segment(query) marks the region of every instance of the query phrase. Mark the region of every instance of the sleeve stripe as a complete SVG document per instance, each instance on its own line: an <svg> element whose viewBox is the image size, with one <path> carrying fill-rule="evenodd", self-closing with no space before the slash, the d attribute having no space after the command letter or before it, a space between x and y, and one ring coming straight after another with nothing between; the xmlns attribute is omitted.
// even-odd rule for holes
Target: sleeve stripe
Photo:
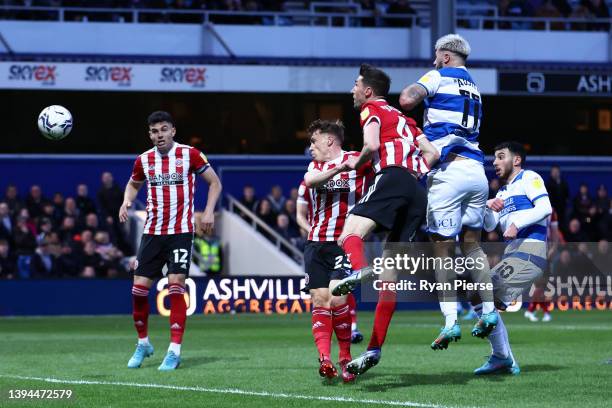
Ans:
<svg viewBox="0 0 612 408"><path fill-rule="evenodd" d="M209 167L210 169L210 164L206 163L208 164L206 164L195 171L196 174L201 174L205 172Z"/></svg>
<svg viewBox="0 0 612 408"><path fill-rule="evenodd" d="M363 127L367 126L372 120L376 120L380 125L381 121L380 118L377 116L370 116L364 124Z"/></svg>
<svg viewBox="0 0 612 408"><path fill-rule="evenodd" d="M427 87L421 83L419 82L417 82L415 83L421 86L426 90L427 96L429 96L429 91Z"/></svg>
<svg viewBox="0 0 612 408"><path fill-rule="evenodd" d="M544 197L548 197L548 194L542 194L535 197L535 198L531 200L533 204L534 202L540 198Z"/></svg>

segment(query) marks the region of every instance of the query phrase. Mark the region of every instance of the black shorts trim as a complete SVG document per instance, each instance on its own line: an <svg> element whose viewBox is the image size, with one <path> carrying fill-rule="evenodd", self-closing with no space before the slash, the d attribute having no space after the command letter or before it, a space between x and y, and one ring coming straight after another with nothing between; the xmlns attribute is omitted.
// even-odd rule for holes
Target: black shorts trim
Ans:
<svg viewBox="0 0 612 408"><path fill-rule="evenodd" d="M181 233L183 234L161 235L143 234L137 255L137 263L133 275L146 277L152 279L158 278L163 276L162 270L165 265L168 267L167 274L183 274L188 276L191 262L193 239L193 233Z"/></svg>

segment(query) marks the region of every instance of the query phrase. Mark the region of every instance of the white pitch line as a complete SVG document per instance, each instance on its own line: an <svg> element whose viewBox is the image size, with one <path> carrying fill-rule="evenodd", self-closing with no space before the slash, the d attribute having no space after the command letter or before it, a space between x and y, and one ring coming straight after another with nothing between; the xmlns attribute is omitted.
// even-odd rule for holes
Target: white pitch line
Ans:
<svg viewBox="0 0 612 408"><path fill-rule="evenodd" d="M275 398L294 399L313 400L339 402L370 404L423 408L452 408L444 405L431 404L408 401L379 400L371 399L361 399L346 397L332 397L268 392L262 391L250 391L231 388L227 389L179 386L160 384L124 382L97 381L85 380L72 380L62 379L0 374L0 377L7 378L24 380L37 381L60 384L85 385L102 385L146 388L167 389L181 391L191 391L207 393L228 394L254 396Z"/></svg>
<svg viewBox="0 0 612 408"><path fill-rule="evenodd" d="M572 331L576 330L597 331L612 331L612 325L562 325L546 323L539 323L536 322L528 324L520 323L517 324L507 323L508 328L513 329L530 329L537 328L540 330L544 329L553 330L557 330L564 331L562 330ZM427 323L407 323L399 322L394 324L395 326L402 327L429 328L439 328L441 324Z"/></svg>

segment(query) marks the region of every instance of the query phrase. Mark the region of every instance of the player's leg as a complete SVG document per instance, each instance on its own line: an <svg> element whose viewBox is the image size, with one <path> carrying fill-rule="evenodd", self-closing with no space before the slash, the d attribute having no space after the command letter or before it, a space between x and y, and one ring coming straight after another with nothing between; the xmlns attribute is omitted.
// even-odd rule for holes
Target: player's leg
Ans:
<svg viewBox="0 0 612 408"><path fill-rule="evenodd" d="M176 369L180 366L181 360L181 347L186 326L187 310L187 305L185 297L185 287L191 260L191 253L193 241L193 234L185 233L166 236L166 259L168 270L168 292L170 300L170 316L169 320L170 328L170 344L166 355L162 363L159 367L159 371L167 371Z"/></svg>
<svg viewBox="0 0 612 408"><path fill-rule="evenodd" d="M342 378L344 382L352 382L356 377L347 370L347 365L352 359L350 348L351 346L351 320L350 307L347 302L347 296L331 296L330 303L332 314L332 324L338 342L339 352L339 357L338 361L342 372ZM329 282L331 286L333 281Z"/></svg>
<svg viewBox="0 0 612 408"><path fill-rule="evenodd" d="M331 360L331 340L334 330L331 303L331 294L329 289L330 281L330 271L333 271L336 264L342 264L344 256L340 248L333 243L308 241L304 251L304 256L306 277L312 304L312 333L318 354L319 368L319 374L323 377L330 379L337 376L337 371ZM339 260L337 261L332 249L338 253Z"/></svg>
<svg viewBox="0 0 612 408"><path fill-rule="evenodd" d="M344 279L332 289L332 294L336 296L348 294L363 280L373 275L372 268L368 267L368 263L364 247L364 236L378 228L390 231L393 227L399 209L406 205L410 196L406 196L404 192L403 180L407 177L413 178L407 170L389 167L382 170L377 174L373 183L369 188L367 193L353 209L348 217L342 233L338 240L338 244L348 256L354 273Z"/></svg>
<svg viewBox="0 0 612 408"><path fill-rule="evenodd" d="M163 262L160 253L162 249L159 237L148 235L143 235L138 251L134 271L132 291L133 319L136 330L138 334L138 343L134 353L128 362L128 368L139 368L142 364L143 360L153 354L154 350L149 340L148 333L149 301L149 291L154 281L154 279L161 275L161 270Z"/></svg>
<svg viewBox="0 0 612 408"><path fill-rule="evenodd" d="M357 310L357 306L355 297L351 292L347 296L347 303L349 306L349 310L351 318L351 344L357 344L363 341L363 334L359 331L358 326Z"/></svg>
<svg viewBox="0 0 612 408"><path fill-rule="evenodd" d="M521 296L522 292L530 287L542 274L542 269L529 261L509 256L493 268L492 282L494 286L496 301L499 307L503 310ZM520 369L512 353L506 327L500 315L497 324L488 337L492 350L489 360L482 366L473 372L478 375L483 375L497 373L508 373L516 375L520 373ZM482 304L474 306L478 315L483 313Z"/></svg>
<svg viewBox="0 0 612 408"><path fill-rule="evenodd" d="M436 259L445 259L454 256L455 241L461 230L461 220L462 202L467 188L456 162L442 164L440 170L429 175L427 181L427 227L433 247L433 254ZM432 349L437 350L446 349L451 342L461 339L460 328L458 324L457 299L455 290L438 291L438 297L441 311L444 316L445 322L444 326L435 340L431 344ZM452 284L455 277L455 271L446 267L450 264L446 262L435 262L435 274L436 282L442 284Z"/></svg>
<svg viewBox="0 0 612 408"><path fill-rule="evenodd" d="M338 244L345 252L350 262L353 273L341 280L334 282L334 286L330 288L334 296L341 296L349 293L364 279L370 276L370 272L364 246L364 237L376 228L376 223L371 219L358 215L350 214L347 219L341 235L338 240Z"/></svg>
<svg viewBox="0 0 612 408"><path fill-rule="evenodd" d="M470 183L464 198L462 216L462 232L460 236L461 247L466 263L469 259L474 267L469 270L473 283L491 285L491 272L487 258L480 244L486 206L486 201L488 197L488 182L481 163L470 160L461 163L462 170ZM495 308L492 290L480 289L478 293L482 301L482 315L476 323L471 335L482 338L487 336L497 323L498 314Z"/></svg>
<svg viewBox="0 0 612 408"><path fill-rule="evenodd" d="M473 282L481 284L491 284L491 273L487 257L480 244L481 229L464 228L461 238L461 247L465 258L465 262L471 261L470 264L475 266L469 270ZM483 338L489 335L497 323L499 316L494 304L493 291L482 289L477 291L481 301L482 312L477 321L472 331L472 336Z"/></svg>

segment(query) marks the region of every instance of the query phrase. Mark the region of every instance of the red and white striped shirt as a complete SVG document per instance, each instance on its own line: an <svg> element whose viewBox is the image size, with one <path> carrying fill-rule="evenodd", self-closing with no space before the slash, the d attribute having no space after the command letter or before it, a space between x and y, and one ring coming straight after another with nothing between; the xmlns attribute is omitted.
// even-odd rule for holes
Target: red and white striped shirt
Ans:
<svg viewBox="0 0 612 408"><path fill-rule="evenodd" d="M429 168L419 149L418 138L425 137L417 126L414 120L405 116L398 110L390 105L383 99L370 100L361 106L360 123L363 128L372 121L378 122L380 126L380 147L373 155L372 160L375 172L390 166L404 167L419 176L428 172Z"/></svg>
<svg viewBox="0 0 612 408"><path fill-rule="evenodd" d="M137 182L148 181L147 204L147 218L144 229L144 234L165 235L184 233L194 233L194 197L195 175L203 173L210 165L205 155L195 148L175 142L173 146L166 155L161 155L155 147L141 154L135 161L131 179Z"/></svg>
<svg viewBox="0 0 612 408"><path fill-rule="evenodd" d="M307 188L303 181L300 186L298 202L309 204L309 220L311 227L308 237L309 241L336 241L341 234L349 212L361 198L367 190L369 181L373 175L371 164L368 163L358 170L353 170L337 174L323 186L311 188ZM333 168L343 163L351 156L359 157L359 152L348 152L342 151L340 157L327 162L321 162L311 161L307 171L314 171L323 172Z"/></svg>

